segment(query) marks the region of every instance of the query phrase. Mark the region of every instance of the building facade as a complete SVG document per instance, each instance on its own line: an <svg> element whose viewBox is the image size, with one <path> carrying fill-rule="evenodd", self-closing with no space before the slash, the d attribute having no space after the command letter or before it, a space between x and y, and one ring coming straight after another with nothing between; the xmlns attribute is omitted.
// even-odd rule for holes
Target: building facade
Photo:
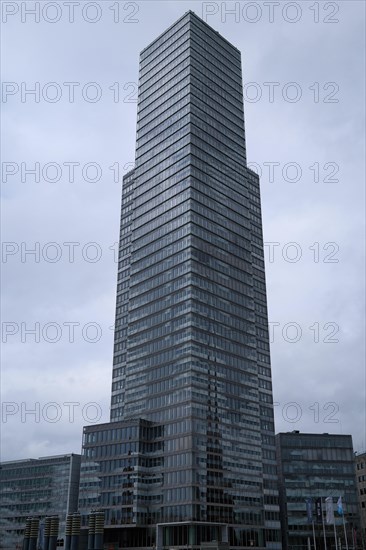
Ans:
<svg viewBox="0 0 366 550"><path fill-rule="evenodd" d="M324 549L324 532L328 550L335 549L334 525L326 521L326 499L331 497L338 548L352 548L361 547L359 527L359 512L357 496L352 439L351 435L319 434L311 434L295 432L281 433L276 435L282 533L283 550L307 550L309 542L314 548L314 533L316 546ZM337 512L339 498L341 498L344 517ZM321 499L322 513L317 513L316 504ZM311 508L307 511L307 500ZM347 545L345 538L346 531Z"/></svg>
<svg viewBox="0 0 366 550"><path fill-rule="evenodd" d="M154 526L156 547L196 546L214 540L236 547L280 548L280 538L271 375L259 181L257 175L247 168L244 125L241 56L238 50L192 12L187 13L142 51L140 58L135 168L123 180L111 411L111 429L122 429L120 424L143 420L157 427L162 440L152 443L140 438L134 468L138 469L148 455L139 452L147 443L155 445L162 475L158 483L154 472L145 504L136 492L128 526ZM93 453L84 439L85 468L95 459L86 452ZM116 518L120 526L125 525L124 503Z"/></svg>
<svg viewBox="0 0 366 550"><path fill-rule="evenodd" d="M363 548L366 548L366 452L356 455L355 457L356 479L360 510L361 530L362 534Z"/></svg>
<svg viewBox="0 0 366 550"><path fill-rule="evenodd" d="M59 516L60 523L59 528L59 539L64 538L66 514L77 512L80 474L80 455L71 454L64 455L13 461L0 463L0 491L1 495L0 510L0 549L5 550L14 550L22 548L25 524L28 517L36 517L41 520L48 516L55 515Z"/></svg>
<svg viewBox="0 0 366 550"><path fill-rule="evenodd" d="M141 547L152 547L155 539L154 528L158 518L154 517L153 512L156 506L162 502L162 490L164 477L163 466L163 456L164 438L163 427L141 419L84 427L83 444L84 455L81 467L81 476L79 498L79 506L83 527L87 526L89 512L94 509L102 509L105 514L105 523L107 527L104 538L106 543L118 543L119 547L127 548L132 546ZM121 525L127 527L121 531Z"/></svg>

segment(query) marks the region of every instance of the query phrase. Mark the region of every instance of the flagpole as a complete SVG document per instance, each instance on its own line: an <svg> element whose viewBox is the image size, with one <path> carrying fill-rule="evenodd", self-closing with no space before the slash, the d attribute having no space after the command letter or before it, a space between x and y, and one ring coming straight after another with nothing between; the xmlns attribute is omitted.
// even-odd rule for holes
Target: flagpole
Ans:
<svg viewBox="0 0 366 550"><path fill-rule="evenodd" d="M334 530L335 546L336 550L338 550L338 546L336 533L336 529L335 518L333 521Z"/></svg>
<svg viewBox="0 0 366 550"><path fill-rule="evenodd" d="M314 521L312 521L313 536L314 544L314 550L317 550L316 543L315 530ZM348 548L346 549L348 550Z"/></svg>
<svg viewBox="0 0 366 550"><path fill-rule="evenodd" d="M355 535L355 529L356 528L352 527L352 540L353 548L354 550L356 549L356 545L357 541Z"/></svg>
<svg viewBox="0 0 366 550"><path fill-rule="evenodd" d="M344 535L345 536L346 550L349 550L348 545L347 535L346 530L345 520L344 513L342 515L343 519Z"/></svg>
<svg viewBox="0 0 366 550"><path fill-rule="evenodd" d="M325 531L325 525L324 521L323 506L322 500L321 498L321 502L322 518L323 531L324 543L324 549L327 550L326 536Z"/></svg>

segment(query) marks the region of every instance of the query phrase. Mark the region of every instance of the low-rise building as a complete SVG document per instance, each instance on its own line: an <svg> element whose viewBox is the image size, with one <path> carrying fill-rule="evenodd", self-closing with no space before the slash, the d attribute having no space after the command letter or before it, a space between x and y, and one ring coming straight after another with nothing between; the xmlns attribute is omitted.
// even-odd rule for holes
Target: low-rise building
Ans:
<svg viewBox="0 0 366 550"><path fill-rule="evenodd" d="M342 547L354 548L361 547L361 535L359 527L359 512L352 440L351 435L319 434L294 432L280 433L276 435L278 472L279 478L280 510L283 550L305 550L310 547L324 548L324 537L327 543L327 550L331 550Z"/></svg>
<svg viewBox="0 0 366 550"><path fill-rule="evenodd" d="M48 516L55 515L59 516L59 538L64 539L66 514L77 512L80 474L80 464L81 456L76 454L63 455L4 462L0 463L0 490L1 494L0 509L0 550L16 550L22 547L25 525L27 517L36 517L41 520Z"/></svg>

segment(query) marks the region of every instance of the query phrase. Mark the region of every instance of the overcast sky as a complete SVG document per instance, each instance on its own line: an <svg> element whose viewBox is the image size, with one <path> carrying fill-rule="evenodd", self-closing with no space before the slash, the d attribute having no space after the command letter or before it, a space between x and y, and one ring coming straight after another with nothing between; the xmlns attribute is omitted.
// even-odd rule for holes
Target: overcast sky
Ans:
<svg viewBox="0 0 366 550"><path fill-rule="evenodd" d="M190 2L186 1L86 2L39 2L39 13L31 14L36 2L2 2L2 64L3 68L2 125L2 401L2 461L80 451L82 425L109 420L109 410L117 265L115 259L119 229L121 178L134 161L138 64L139 52L190 8L242 51L248 163L261 174L264 238L266 245L266 266L276 424L276 432L292 430L352 434L355 451L366 451L365 418L364 312L364 97L365 5L363 1L331 2Z"/></svg>

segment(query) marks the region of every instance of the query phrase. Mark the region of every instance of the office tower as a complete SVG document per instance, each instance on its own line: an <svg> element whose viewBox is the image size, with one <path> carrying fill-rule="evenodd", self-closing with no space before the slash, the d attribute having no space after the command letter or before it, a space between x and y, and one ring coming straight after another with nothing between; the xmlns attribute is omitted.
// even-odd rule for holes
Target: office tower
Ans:
<svg viewBox="0 0 366 550"><path fill-rule="evenodd" d="M314 547L314 534L316 547L323 547L325 535L328 548L335 547L334 532L337 537L338 548L356 548L361 542L361 534L359 528L359 513L352 439L351 435L301 433L297 431L285 433L279 433L276 437L280 498L281 529L284 549L308 547L308 538ZM329 514L329 506L333 511L335 527ZM344 517L337 511L340 501ZM323 520L320 510L322 506Z"/></svg>
<svg viewBox="0 0 366 550"><path fill-rule="evenodd" d="M59 538L64 540L66 514L76 512L78 505L79 482L80 474L80 454L63 455L3 462L0 465L0 491L1 495L0 510L0 549L5 550L14 550L22 548L25 525L28 517L36 517L41 520L46 517L57 515L60 521L59 530Z"/></svg>
<svg viewBox="0 0 366 550"><path fill-rule="evenodd" d="M239 51L192 12L188 12L142 51L140 58L135 168L123 180L111 411L111 419L118 442L131 422L141 419L160 429L139 443L146 446L145 463L140 449L132 448L120 468L132 468L136 472L133 505L115 494L111 499L124 505L107 511L107 524L123 525L127 516L129 524L156 526L155 546L193 546L213 540L227 542L233 547L279 547L279 521L270 361L259 182L257 175L247 168L244 126L241 59ZM84 428L84 450L90 462L98 463L103 437L95 426ZM114 469L113 452L109 445L105 452ZM139 486L146 492L144 504L139 505ZM150 462L154 452L159 458L159 467ZM86 480L83 507L89 503ZM150 468L161 473L158 483ZM131 488L131 475L124 482Z"/></svg>

